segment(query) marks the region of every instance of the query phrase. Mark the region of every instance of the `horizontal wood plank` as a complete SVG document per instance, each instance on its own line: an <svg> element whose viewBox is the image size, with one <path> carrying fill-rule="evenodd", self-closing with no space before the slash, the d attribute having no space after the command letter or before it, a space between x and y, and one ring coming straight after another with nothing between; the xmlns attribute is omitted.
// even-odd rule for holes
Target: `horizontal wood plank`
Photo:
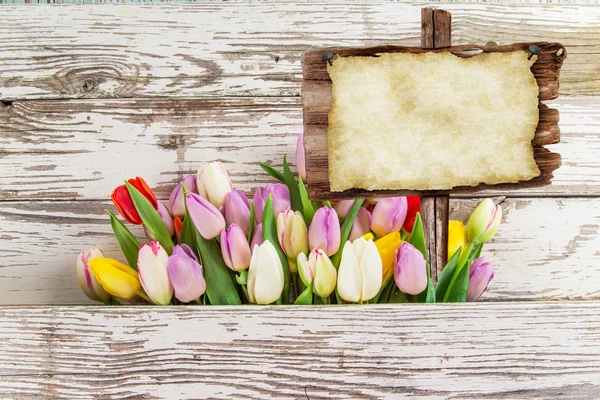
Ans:
<svg viewBox="0 0 600 400"><path fill-rule="evenodd" d="M304 52L317 47L395 45L420 46L420 11L423 3L389 2L370 3L368 7L361 3L271 2L253 3L152 4L74 5L3 8L0 32L0 100L51 98L173 97L220 96L296 96L300 94L301 74L300 58ZM554 41L564 43L570 55L561 73L561 95L594 95L600 88L600 49L596 40L600 33L600 8L592 6L543 4L443 4L443 8L451 12L453 21L453 44L485 44L490 41L505 44L521 41Z"/></svg>
<svg viewBox="0 0 600 400"><path fill-rule="evenodd" d="M109 398L322 399L369 399L392 398L465 399L598 399L600 391L600 302L574 302L568 303L473 304L440 306L411 305L324 307L162 307L143 308L125 307L76 307L0 308L0 397Z"/></svg>
<svg viewBox="0 0 600 400"><path fill-rule="evenodd" d="M175 183L185 174L194 172L207 162L218 160L224 163L236 187L246 190L273 181L257 164L262 161L281 168L282 156L287 153L291 164L295 164L295 142L302 129L302 114L300 98L274 98L168 99L41 101L16 102L0 110L0 200L29 199L107 199L113 189L129 176L143 176L156 191L160 198L166 199ZM561 142L546 147L562 156L562 165L555 173L551 186L511 191L514 196L586 196L600 195L600 97L564 97L550 103L560 112ZM476 195L507 194L506 188L493 191L485 191Z"/></svg>
<svg viewBox="0 0 600 400"><path fill-rule="evenodd" d="M504 221L496 237L484 249L483 255L496 264L496 277L482 301L520 300L600 299L600 286L594 283L600 281L600 198L516 198L502 200ZM112 234L108 218L103 209L115 210L110 202L82 201L65 202L43 201L0 202L0 304L89 304L88 300L79 289L75 274L76 255L96 244L100 246L110 258L124 259ZM477 201L463 199L455 199L450 201L450 218L465 220ZM143 231L135 226L133 230L138 237L143 238Z"/></svg>

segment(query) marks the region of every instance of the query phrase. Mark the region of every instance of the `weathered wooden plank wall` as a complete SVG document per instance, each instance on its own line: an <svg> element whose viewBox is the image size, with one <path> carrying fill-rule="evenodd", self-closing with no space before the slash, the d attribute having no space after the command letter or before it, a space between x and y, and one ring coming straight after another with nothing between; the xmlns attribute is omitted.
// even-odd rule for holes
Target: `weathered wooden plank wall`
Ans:
<svg viewBox="0 0 600 400"><path fill-rule="evenodd" d="M296 136L303 129L300 101L300 57L306 49L323 46L354 46L384 44L420 45L420 3L291 2L229 3L212 2L199 4L3 6L0 15L0 198L0 304L84 304L87 300L79 291L73 272L73 255L97 242L113 256L119 255L104 212L111 189L129 175L143 175L164 201L175 181L208 161L219 160L227 165L235 185L247 191L270 180L256 164L262 160L279 166L284 153L293 154ZM561 111L561 142L551 148L563 156L563 166L556 172L554 183L547 188L514 192L503 203L506 210L505 223L487 251L497 265L496 280L484 300L591 299L599 298L600 256L598 249L600 171L597 153L600 146L600 47L600 7L567 5L504 5L451 3L442 6L453 13L453 44L547 40L562 42L570 52L562 69L560 97L551 105ZM464 217L473 200L453 198L451 217ZM489 192L485 195L503 196L508 193Z"/></svg>

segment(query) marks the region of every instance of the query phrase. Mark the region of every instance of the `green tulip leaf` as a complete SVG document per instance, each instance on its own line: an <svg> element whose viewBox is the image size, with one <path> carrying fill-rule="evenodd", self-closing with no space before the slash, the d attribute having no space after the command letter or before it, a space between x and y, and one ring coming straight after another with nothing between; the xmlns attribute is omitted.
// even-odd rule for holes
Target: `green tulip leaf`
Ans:
<svg viewBox="0 0 600 400"><path fill-rule="evenodd" d="M311 202L308 197L308 193L301 177L299 177L299 190L302 206L302 212L306 225L309 226L312 221L315 211Z"/></svg>
<svg viewBox="0 0 600 400"><path fill-rule="evenodd" d="M129 182L125 181L125 183L132 199L133 203L141 218L144 224L150 232L157 240L170 256L171 255L174 244L163 221L157 211L146 197L133 186Z"/></svg>
<svg viewBox="0 0 600 400"><path fill-rule="evenodd" d="M309 305L313 304L313 284L311 283L296 299L294 303L296 305Z"/></svg>
<svg viewBox="0 0 600 400"><path fill-rule="evenodd" d="M428 261L428 255L425 236L421 217L419 212L417 212L412 232L410 236L410 240L409 243L419 250L423 255L426 261Z"/></svg>
<svg viewBox="0 0 600 400"><path fill-rule="evenodd" d="M263 170L265 170L269 175L283 183L284 183L284 175L279 171L270 166L266 165L267 164L259 163L259 164Z"/></svg>
<svg viewBox="0 0 600 400"><path fill-rule="evenodd" d="M484 244L482 243L478 245L468 258L466 266L470 266L474 260L480 257L481 255L482 249Z"/></svg>
<svg viewBox="0 0 600 400"><path fill-rule="evenodd" d="M449 288L447 293L445 295L444 302L466 302L468 290L469 282L469 267L465 265L464 267L457 272L458 274L453 286Z"/></svg>
<svg viewBox="0 0 600 400"><path fill-rule="evenodd" d="M338 268L341 261L341 257L344 245L348 239L354 221L358 213L358 212L364 201L364 199L357 199L348 214L341 228L340 245L339 250L332 256L331 260L336 269Z"/></svg>
<svg viewBox="0 0 600 400"><path fill-rule="evenodd" d="M438 278L436 286L435 291L436 298L440 300L444 299L446 292L454 274L456 270L459 259L462 251L462 247L460 247L454 254L442 270Z"/></svg>
<svg viewBox="0 0 600 400"><path fill-rule="evenodd" d="M137 261L140 244L133 234L129 230L113 213L108 210L106 210L110 217L110 221L113 232L117 239L123 253L129 264L133 269L137 270Z"/></svg>
<svg viewBox="0 0 600 400"><path fill-rule="evenodd" d="M390 303L408 303L408 300L403 292L401 292L399 288L394 284L391 291L387 302Z"/></svg>
<svg viewBox="0 0 600 400"><path fill-rule="evenodd" d="M253 201L251 201L250 204L249 230L248 235L248 241L250 242L252 238L254 231L255 210Z"/></svg>
<svg viewBox="0 0 600 400"><path fill-rule="evenodd" d="M281 248L277 236L276 226L274 214L274 207L271 193L266 202L264 207L262 224L263 234L263 239L269 241L275 248L282 264L284 275L284 288L282 294L282 304L289 304L289 298L291 275L286 255Z"/></svg>
<svg viewBox="0 0 600 400"><path fill-rule="evenodd" d="M287 155L284 155L283 162L284 169L283 176L283 181L288 188L290 193L291 206L294 211L302 211L302 203L298 183L294 177L292 172L289 167L287 160Z"/></svg>
<svg viewBox="0 0 600 400"><path fill-rule="evenodd" d="M391 290L394 283L394 278L390 277L381 287L379 292L373 300L372 298L372 303L387 303L388 298Z"/></svg>

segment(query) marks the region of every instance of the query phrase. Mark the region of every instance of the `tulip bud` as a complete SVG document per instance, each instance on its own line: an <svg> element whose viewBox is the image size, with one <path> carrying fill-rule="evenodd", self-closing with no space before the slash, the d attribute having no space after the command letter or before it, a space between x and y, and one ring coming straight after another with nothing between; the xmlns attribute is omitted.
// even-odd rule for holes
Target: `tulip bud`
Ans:
<svg viewBox="0 0 600 400"><path fill-rule="evenodd" d="M396 261L394 273L395 281L397 286L401 292L414 295L421 293L427 288L427 278L426 261L421 252L408 242L403 242L397 251L396 256Z"/></svg>
<svg viewBox="0 0 600 400"><path fill-rule="evenodd" d="M467 296L467 301L475 301L485 292L489 284L494 277L494 267L492 262L487 261L482 257L481 257L474 260L470 267L469 274L469 284Z"/></svg>
<svg viewBox="0 0 600 400"><path fill-rule="evenodd" d="M167 209L162 203L158 202L157 211L163 222L168 232L171 237L175 234L175 230L173 218ZM147 238L152 241L156 239L144 224L144 230Z"/></svg>
<svg viewBox="0 0 600 400"><path fill-rule="evenodd" d="M334 208L338 216L339 220L343 222L353 206L356 200L340 200L335 204Z"/></svg>
<svg viewBox="0 0 600 400"><path fill-rule="evenodd" d="M247 286L248 296L251 303L262 304L269 304L274 302L281 297L284 286L284 279L282 263L273 244L268 241L266 241L259 246L254 247L249 268Z"/></svg>
<svg viewBox="0 0 600 400"><path fill-rule="evenodd" d="M291 273L296 272L296 260L299 253L306 253L309 251L308 244L308 231L303 217L301 213L297 211L293 212L290 208L277 215L277 234L281 247L289 260L289 265Z"/></svg>
<svg viewBox="0 0 600 400"><path fill-rule="evenodd" d="M194 193L188 193L186 198L189 216L203 238L209 240L219 236L225 227L225 219L218 209L208 201L199 195Z"/></svg>
<svg viewBox="0 0 600 400"><path fill-rule="evenodd" d="M407 196L407 213L406 218L403 225L403 229L411 234L416 218L416 214L420 211L420 204L421 200L420 196Z"/></svg>
<svg viewBox="0 0 600 400"><path fill-rule="evenodd" d="M231 269L235 271L241 271L246 269L249 267L251 258L251 250L245 234L240 227L235 224L231 224L227 230L224 229L221 233L221 247L222 255L226 265Z"/></svg>
<svg viewBox="0 0 600 400"><path fill-rule="evenodd" d="M372 219L371 230L379 236L383 236L394 231L400 231L404 223L407 213L407 201L406 197L393 197L380 199L375 206L372 215Z"/></svg>
<svg viewBox="0 0 600 400"><path fill-rule="evenodd" d="M79 285L86 296L93 300L106 303L110 299L111 295L105 291L101 284L97 280L91 271L89 261L96 258L103 258L104 256L100 248L96 246L93 246L90 251L80 253L77 259L76 270Z"/></svg>
<svg viewBox="0 0 600 400"><path fill-rule="evenodd" d="M189 246L182 244L174 247L172 254L168 259L167 266L168 276L172 284L175 296L178 300L185 303L190 302L204 294L206 287L206 283L202 273L202 268L198 259Z"/></svg>
<svg viewBox="0 0 600 400"><path fill-rule="evenodd" d="M199 171L197 177L197 183L198 193L203 197L211 202L215 207L219 208L224 204L226 194L233 190L230 180L226 171L222 164L219 162L212 162Z"/></svg>
<svg viewBox="0 0 600 400"><path fill-rule="evenodd" d="M502 210L500 205L495 206L492 200L488 198L483 200L476 208L471 215L468 222L467 227L468 240L476 244L485 243L493 237L498 229L501 222L502 214Z"/></svg>
<svg viewBox="0 0 600 400"><path fill-rule="evenodd" d="M466 230L464 224L460 221L450 220L448 226L448 259L449 261L459 248L462 248L461 254L463 254L467 246L467 235Z"/></svg>
<svg viewBox="0 0 600 400"><path fill-rule="evenodd" d="M343 247L341 260L338 275L337 289L340 297L349 302L360 302L370 300L378 294L382 284L382 261L374 242L361 237L357 239L352 243L347 241Z"/></svg>
<svg viewBox="0 0 600 400"><path fill-rule="evenodd" d="M113 296L127 300L132 298L141 290L138 274L135 270L127 265L115 260L107 258L95 258L88 261L91 270L97 280L102 286L104 290Z"/></svg>
<svg viewBox="0 0 600 400"><path fill-rule="evenodd" d="M166 305L170 303L173 295L173 287L170 282L167 269L167 265L169 257L167 253L157 241L154 241L149 244L143 244L140 248L138 254L138 264L137 262L139 277L140 281L144 290L153 303L159 305Z"/></svg>
<svg viewBox="0 0 600 400"><path fill-rule="evenodd" d="M121 185L113 191L111 198L115 206L123 218L130 223L139 225L144 224L134 205L133 201L126 185ZM135 179L129 179L128 183L135 187L140 193L145 196L155 209L158 207L156 198L154 194L143 179L137 176Z"/></svg>
<svg viewBox="0 0 600 400"><path fill-rule="evenodd" d="M288 187L283 184L267 184L262 191L258 186L255 190L253 200L255 212L255 220L257 224L263 223L262 222L264 207L269 195L272 195L272 199L274 208L274 215L277 216L282 211L291 207L290 195Z"/></svg>
<svg viewBox="0 0 600 400"><path fill-rule="evenodd" d="M328 207L321 207L315 213L308 232L310 250L316 248L324 250L327 255L331 256L337 252L340 246L341 234L339 220L336 212Z"/></svg>
<svg viewBox="0 0 600 400"><path fill-rule="evenodd" d="M303 135L299 135L297 140L296 149L296 167L298 174L304 181L306 180L305 157L305 150L303 138Z"/></svg>
<svg viewBox="0 0 600 400"><path fill-rule="evenodd" d="M390 233L375 241L375 244L382 260L383 274L382 279L382 283L385 283L393 275L396 258L396 252L402 242L399 232L390 232Z"/></svg>
<svg viewBox="0 0 600 400"><path fill-rule="evenodd" d="M372 223L372 216L370 212L365 208L360 207L358 213L354 221L349 235L349 240L352 242L358 238L363 236L371 231L370 227Z"/></svg>
<svg viewBox="0 0 600 400"><path fill-rule="evenodd" d="M240 190L235 190L228 193L225 198L224 216L228 227L232 224L238 225L247 236L250 229L250 203L245 193Z"/></svg>
<svg viewBox="0 0 600 400"><path fill-rule="evenodd" d="M313 283L313 293L321 297L327 297L332 293L336 286L337 272L331 261L322 249L313 249L308 257L303 253L299 253L297 259L298 271L303 283L307 286Z"/></svg>
<svg viewBox="0 0 600 400"><path fill-rule="evenodd" d="M264 241L262 228L262 224L259 224L255 226L252 238L250 244L250 248L254 250L255 246L260 246Z"/></svg>
<svg viewBox="0 0 600 400"><path fill-rule="evenodd" d="M183 225L183 223L182 219L176 216L174 218L174 225L175 235L178 242L180 240L180 236Z"/></svg>
<svg viewBox="0 0 600 400"><path fill-rule="evenodd" d="M197 187L196 178L193 174L189 174L180 182L176 186L173 190L170 196L168 204L168 208L171 214L176 217L183 218L185 214L184 194L182 186L183 184L188 192L197 193Z"/></svg>

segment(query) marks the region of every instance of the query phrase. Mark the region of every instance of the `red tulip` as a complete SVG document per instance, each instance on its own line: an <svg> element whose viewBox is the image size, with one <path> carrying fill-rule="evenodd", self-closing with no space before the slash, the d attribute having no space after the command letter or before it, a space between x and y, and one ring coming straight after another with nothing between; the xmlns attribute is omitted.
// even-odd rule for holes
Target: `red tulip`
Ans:
<svg viewBox="0 0 600 400"><path fill-rule="evenodd" d="M134 205L126 185L121 185L114 190L111 197L114 204L119 212L125 220L133 224L139 225L144 224ZM128 182L144 195L148 199L155 209L159 207L155 195L142 178L137 177L134 179L129 179Z"/></svg>
<svg viewBox="0 0 600 400"><path fill-rule="evenodd" d="M416 218L416 214L420 211L420 204L421 200L420 196L407 196L407 215L403 227L407 232L412 232L413 226Z"/></svg>
<svg viewBox="0 0 600 400"><path fill-rule="evenodd" d="M177 241L181 240L180 239L180 236L183 224L183 223L182 219L176 216L174 218L174 225L175 233Z"/></svg>

